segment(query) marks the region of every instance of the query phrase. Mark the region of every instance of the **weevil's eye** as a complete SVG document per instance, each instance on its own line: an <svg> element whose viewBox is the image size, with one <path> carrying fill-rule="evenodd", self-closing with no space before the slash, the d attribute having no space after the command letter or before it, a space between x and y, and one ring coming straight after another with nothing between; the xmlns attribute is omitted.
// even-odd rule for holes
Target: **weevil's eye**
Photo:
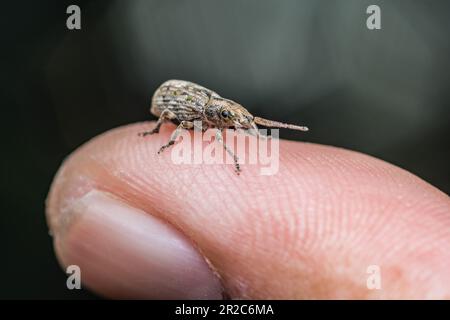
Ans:
<svg viewBox="0 0 450 320"><path fill-rule="evenodd" d="M230 113L226 110L222 110L221 112L221 116L224 118L228 118L230 115Z"/></svg>

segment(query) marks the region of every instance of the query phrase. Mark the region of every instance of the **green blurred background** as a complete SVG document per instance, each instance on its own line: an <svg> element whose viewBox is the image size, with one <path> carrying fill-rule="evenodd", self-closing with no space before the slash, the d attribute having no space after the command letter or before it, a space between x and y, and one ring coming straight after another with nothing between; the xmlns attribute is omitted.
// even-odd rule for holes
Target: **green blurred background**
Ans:
<svg viewBox="0 0 450 320"><path fill-rule="evenodd" d="M0 24L2 49L1 53L2 155L0 161L1 215L0 298L96 298L86 290L66 290L66 277L55 259L44 216L44 201L53 177L64 157L91 137L116 126L152 118L148 113L151 95L159 84L170 78L190 80L212 89L224 96L240 102L255 114L265 117L308 125L312 129L307 135L281 130L281 138L299 139L357 150L391 162L420 176L448 194L450 190L450 71L450 1L382 1L346 0L264 1L260 0L228 1L154 1L132 0L126 1L23 1L2 4ZM82 30L70 32L66 27L66 8L70 3L81 6ZM366 7L374 3L381 7L382 30L371 31L366 28Z"/></svg>

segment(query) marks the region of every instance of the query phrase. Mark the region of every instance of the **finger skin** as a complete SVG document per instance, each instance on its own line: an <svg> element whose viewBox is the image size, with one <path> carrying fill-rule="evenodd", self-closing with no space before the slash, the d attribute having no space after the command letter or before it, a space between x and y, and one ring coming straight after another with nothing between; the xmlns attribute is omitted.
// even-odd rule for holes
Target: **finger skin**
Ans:
<svg viewBox="0 0 450 320"><path fill-rule="evenodd" d="M93 139L74 152L63 164L54 180L48 199L47 216L50 228L56 230L63 229L64 209L70 202L94 189L105 191L115 195L127 203L167 222L177 228L195 244L217 272L228 295L233 298L258 299L303 299L438 298L450 299L450 202L448 196L416 176L390 164L363 154L333 147L280 140L280 165L278 174L271 176L261 176L256 166L243 165L241 175L237 176L230 165L176 165L172 163L169 151L157 156L160 146L166 143L175 126L168 124L163 125L160 133L142 138L137 133L150 129L155 123L141 123L115 129ZM367 268L372 265L380 266L382 286L380 290L368 290L366 283L368 277Z"/></svg>

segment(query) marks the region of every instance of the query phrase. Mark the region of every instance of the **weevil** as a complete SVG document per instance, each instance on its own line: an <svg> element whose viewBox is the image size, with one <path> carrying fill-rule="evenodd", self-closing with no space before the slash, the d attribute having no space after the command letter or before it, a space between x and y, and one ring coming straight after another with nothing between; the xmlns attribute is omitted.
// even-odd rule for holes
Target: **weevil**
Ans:
<svg viewBox="0 0 450 320"><path fill-rule="evenodd" d="M161 85L153 94L150 112L158 118L156 125L152 130L139 133L140 136L144 136L154 134L159 132L161 125L165 122L170 121L178 125L172 134L168 142L159 149L158 154L162 152L167 148L174 144L182 130L194 129L194 123L202 123L200 130L204 131L210 128L216 128L215 139L220 142L228 154L233 157L236 172L238 175L240 171L239 159L227 145L223 142L222 130L227 128L238 129L247 129L250 134L265 138L259 133L257 124L267 127L278 128L284 128L302 131L308 131L308 127L283 123L254 116L246 109L241 105L229 99L224 98L215 92L199 85L191 82L180 80L168 80Z"/></svg>

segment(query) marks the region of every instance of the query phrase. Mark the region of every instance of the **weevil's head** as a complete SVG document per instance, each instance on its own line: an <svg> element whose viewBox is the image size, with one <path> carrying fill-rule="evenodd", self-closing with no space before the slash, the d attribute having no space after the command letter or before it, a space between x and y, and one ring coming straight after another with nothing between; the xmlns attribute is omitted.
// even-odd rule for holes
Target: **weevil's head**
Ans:
<svg viewBox="0 0 450 320"><path fill-rule="evenodd" d="M221 128L242 128L246 129L253 128L254 124L253 119L254 118L244 107L237 103L231 100L221 98L213 98L207 108L206 108L204 113L206 118L210 125Z"/></svg>

